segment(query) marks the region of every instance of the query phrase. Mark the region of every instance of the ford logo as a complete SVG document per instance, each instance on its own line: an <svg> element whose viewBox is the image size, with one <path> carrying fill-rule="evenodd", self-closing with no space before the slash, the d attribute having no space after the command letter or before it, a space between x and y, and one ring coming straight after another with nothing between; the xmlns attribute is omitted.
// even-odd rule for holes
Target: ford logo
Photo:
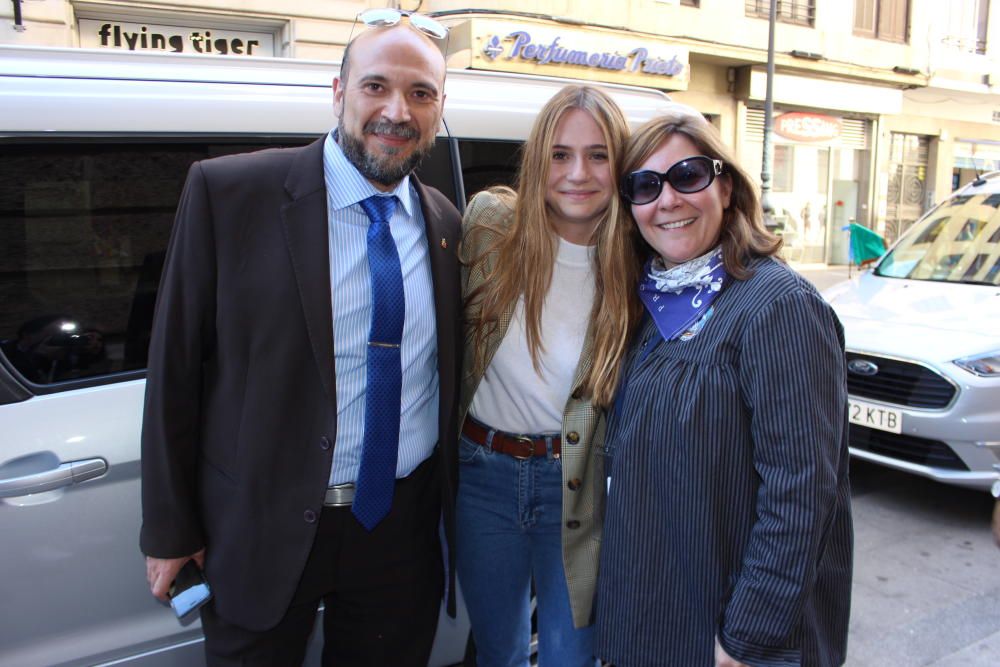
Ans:
<svg viewBox="0 0 1000 667"><path fill-rule="evenodd" d="M853 359L846 365L849 372L859 375L869 376L873 376L877 374L879 370L878 366L874 363L863 359Z"/></svg>

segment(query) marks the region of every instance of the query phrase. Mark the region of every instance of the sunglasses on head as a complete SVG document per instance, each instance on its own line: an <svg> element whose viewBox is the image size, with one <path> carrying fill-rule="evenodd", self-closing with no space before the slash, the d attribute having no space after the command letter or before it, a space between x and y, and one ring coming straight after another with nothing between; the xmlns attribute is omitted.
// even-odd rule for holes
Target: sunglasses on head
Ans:
<svg viewBox="0 0 1000 667"><path fill-rule="evenodd" d="M411 11L392 8L376 8L364 11L358 15L358 20L370 27L390 27L399 23L406 16L413 27L432 38L443 41L448 35L448 28L428 16Z"/></svg>
<svg viewBox="0 0 1000 667"><path fill-rule="evenodd" d="M690 195L708 188L723 171L723 161L703 156L692 156L678 162L662 173L650 170L634 171L624 176L621 183L621 194L631 205L644 205L656 200L660 197L665 181L677 192Z"/></svg>

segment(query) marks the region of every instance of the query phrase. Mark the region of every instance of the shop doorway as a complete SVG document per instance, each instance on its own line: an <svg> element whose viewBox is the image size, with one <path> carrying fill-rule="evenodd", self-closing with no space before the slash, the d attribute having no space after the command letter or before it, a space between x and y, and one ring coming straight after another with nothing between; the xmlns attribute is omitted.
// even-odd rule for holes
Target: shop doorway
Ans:
<svg viewBox="0 0 1000 667"><path fill-rule="evenodd" d="M796 116L806 130L817 127L828 132L821 138L803 133L799 140L775 133L771 202L775 209L776 230L784 239L784 256L793 262L811 263L848 264L849 227L851 223L870 225L868 205L870 194L869 180L870 160L868 122L860 119L839 118L810 113L791 112L785 115ZM753 177L760 175L762 161L763 112L748 108L747 127L741 160Z"/></svg>

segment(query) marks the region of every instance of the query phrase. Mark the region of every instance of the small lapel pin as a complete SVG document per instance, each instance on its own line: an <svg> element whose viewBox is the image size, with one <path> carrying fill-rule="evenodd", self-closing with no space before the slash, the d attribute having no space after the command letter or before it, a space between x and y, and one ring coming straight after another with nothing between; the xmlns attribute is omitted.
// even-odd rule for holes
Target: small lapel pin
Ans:
<svg viewBox="0 0 1000 667"><path fill-rule="evenodd" d="M447 238L442 237L440 241L440 245L442 249L447 249L448 247L448 243L446 239Z"/></svg>

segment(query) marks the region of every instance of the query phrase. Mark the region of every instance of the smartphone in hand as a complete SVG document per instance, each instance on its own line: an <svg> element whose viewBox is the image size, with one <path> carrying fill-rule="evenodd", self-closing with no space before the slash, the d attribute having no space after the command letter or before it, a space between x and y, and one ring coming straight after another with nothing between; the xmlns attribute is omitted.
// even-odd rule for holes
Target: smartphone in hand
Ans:
<svg viewBox="0 0 1000 667"><path fill-rule="evenodd" d="M198 609L211 599L211 591L202 571L193 560L188 560L178 573L168 592L170 603L178 619L181 619Z"/></svg>

